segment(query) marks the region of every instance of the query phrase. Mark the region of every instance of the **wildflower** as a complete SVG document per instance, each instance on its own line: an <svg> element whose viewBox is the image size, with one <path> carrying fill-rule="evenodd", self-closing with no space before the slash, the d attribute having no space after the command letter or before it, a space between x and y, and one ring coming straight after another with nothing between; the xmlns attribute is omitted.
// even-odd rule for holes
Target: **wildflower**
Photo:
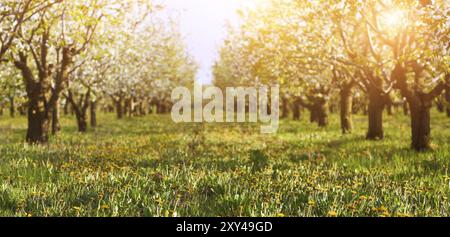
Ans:
<svg viewBox="0 0 450 237"><path fill-rule="evenodd" d="M329 211L328 213L328 217L337 217L337 213L334 211Z"/></svg>
<svg viewBox="0 0 450 237"><path fill-rule="evenodd" d="M379 208L380 213L381 212L387 212L388 211L386 207L382 206Z"/></svg>

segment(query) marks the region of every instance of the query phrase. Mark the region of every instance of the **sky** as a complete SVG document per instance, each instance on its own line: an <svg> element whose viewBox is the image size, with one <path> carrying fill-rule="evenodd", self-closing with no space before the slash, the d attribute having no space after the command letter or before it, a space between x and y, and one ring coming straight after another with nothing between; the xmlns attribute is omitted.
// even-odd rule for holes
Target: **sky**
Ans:
<svg viewBox="0 0 450 237"><path fill-rule="evenodd" d="M179 22L181 32L184 38L190 53L196 60L200 67L197 77L198 81L204 84L208 84L212 82L212 67L218 56L218 52L223 41L226 37L227 33L226 27L228 23L235 25L239 19L237 11L240 7L247 7L251 5L254 0L161 0L161 4L165 5L165 9L170 15L175 17Z"/></svg>

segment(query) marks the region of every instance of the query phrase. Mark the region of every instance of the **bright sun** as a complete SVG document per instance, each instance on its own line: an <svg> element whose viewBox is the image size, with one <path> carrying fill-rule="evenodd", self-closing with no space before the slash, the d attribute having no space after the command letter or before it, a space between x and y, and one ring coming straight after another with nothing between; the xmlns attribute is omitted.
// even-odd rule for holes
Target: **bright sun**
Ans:
<svg viewBox="0 0 450 237"><path fill-rule="evenodd" d="M403 25L405 18L405 12L401 10L392 10L387 12L381 15L380 20L380 21L384 28L385 27L389 29L395 29Z"/></svg>

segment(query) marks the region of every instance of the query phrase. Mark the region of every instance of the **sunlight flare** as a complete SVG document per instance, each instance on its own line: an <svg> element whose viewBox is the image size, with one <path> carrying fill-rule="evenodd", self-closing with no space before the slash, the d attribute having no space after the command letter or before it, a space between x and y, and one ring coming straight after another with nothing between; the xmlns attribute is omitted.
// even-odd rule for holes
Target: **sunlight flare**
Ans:
<svg viewBox="0 0 450 237"><path fill-rule="evenodd" d="M406 13L402 10L398 9L394 9L386 12L382 14L380 18L380 22L384 28L391 30L393 30L397 29L402 26L405 22L406 18Z"/></svg>

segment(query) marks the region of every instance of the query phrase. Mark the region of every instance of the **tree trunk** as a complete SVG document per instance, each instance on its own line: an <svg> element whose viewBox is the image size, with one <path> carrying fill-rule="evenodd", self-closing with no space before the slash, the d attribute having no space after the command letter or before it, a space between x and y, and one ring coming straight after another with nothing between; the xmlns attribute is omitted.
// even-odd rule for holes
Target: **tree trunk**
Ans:
<svg viewBox="0 0 450 237"><path fill-rule="evenodd" d="M70 115L73 116L75 115L75 110L73 106L68 107L70 108L69 111L70 111Z"/></svg>
<svg viewBox="0 0 450 237"><path fill-rule="evenodd" d="M310 122L313 123L318 123L319 119L318 116L318 112L316 107L312 107L308 110L310 110Z"/></svg>
<svg viewBox="0 0 450 237"><path fill-rule="evenodd" d="M327 127L328 125L328 112L327 108L326 103L320 103L317 105L317 109L318 123L319 127Z"/></svg>
<svg viewBox="0 0 450 237"><path fill-rule="evenodd" d="M60 123L60 106L59 102L57 102L54 107L52 113L52 134L55 135L59 132L60 132L61 128Z"/></svg>
<svg viewBox="0 0 450 237"><path fill-rule="evenodd" d="M78 103L74 100L74 96L71 90L69 88L68 92L68 96L67 98L71 104L73 108L74 109L78 127L78 131L83 133L87 132L87 112L89 108L90 102L90 96L91 90L89 86L88 89L86 93L85 94L81 94Z"/></svg>
<svg viewBox="0 0 450 237"><path fill-rule="evenodd" d="M166 113L166 109L165 104L164 102L160 102L160 105L159 114L165 114Z"/></svg>
<svg viewBox="0 0 450 237"><path fill-rule="evenodd" d="M125 99L125 115L129 117L132 117L132 99Z"/></svg>
<svg viewBox="0 0 450 237"><path fill-rule="evenodd" d="M397 82L397 87L405 98L409 105L411 116L412 144L412 148L418 151L423 151L430 148L431 129L430 124L430 113L432 106L434 100L446 89L446 85L443 83L439 84L428 93L425 93L416 89L409 89L407 82L407 73L405 67L399 64L394 70L393 75ZM420 65L413 65L416 81L421 78L424 70ZM450 81L450 75L447 75L447 80Z"/></svg>
<svg viewBox="0 0 450 237"><path fill-rule="evenodd" d="M311 99L309 100L313 100L311 105L308 106L311 113L310 116L310 121L313 123L317 123L320 127L324 127L328 126L328 109L327 102L325 99L321 98L314 98L316 99Z"/></svg>
<svg viewBox="0 0 450 237"><path fill-rule="evenodd" d="M282 113L281 118L284 119L288 118L289 115L288 108L289 107L288 100L286 97L283 97L282 100Z"/></svg>
<svg viewBox="0 0 450 237"><path fill-rule="evenodd" d="M10 102L10 117L13 118L15 117L15 100L14 96L13 96L9 98Z"/></svg>
<svg viewBox="0 0 450 237"><path fill-rule="evenodd" d="M96 112L97 108L97 101L91 101L90 104L90 124L92 128L98 127L97 126L97 116Z"/></svg>
<svg viewBox="0 0 450 237"><path fill-rule="evenodd" d="M63 109L64 113L65 116L66 114L66 117L69 113L69 108L70 104L68 100L66 98Z"/></svg>
<svg viewBox="0 0 450 237"><path fill-rule="evenodd" d="M166 108L166 104L167 103L163 102L161 104L161 114L166 114L167 109Z"/></svg>
<svg viewBox="0 0 450 237"><path fill-rule="evenodd" d="M49 107L47 97L51 93L49 75L45 72L41 72L39 75L39 83L35 79L32 70L28 67L26 55L19 53L20 60L15 62L15 66L20 70L21 70L26 89L28 101L28 125L26 137L26 141L31 144L44 144L48 143L49 137L50 114L51 114L53 108Z"/></svg>
<svg viewBox="0 0 450 237"><path fill-rule="evenodd" d="M446 109L445 103L444 100L445 99L444 96L441 96L437 98L436 103L437 110L441 113L444 113Z"/></svg>
<svg viewBox="0 0 450 237"><path fill-rule="evenodd" d="M78 131L83 133L87 132L87 121L86 114L80 113L76 113L77 124L78 126Z"/></svg>
<svg viewBox="0 0 450 237"><path fill-rule="evenodd" d="M31 144L44 144L48 143L49 123L49 117L47 112L43 106L43 101L36 99L32 99L30 98L28 110L28 126L26 138L26 141Z"/></svg>
<svg viewBox="0 0 450 237"><path fill-rule="evenodd" d="M350 89L345 88L341 90L340 95L340 112L341 126L342 132L343 134L347 134L351 133L353 128L352 115L352 110L353 106L352 104L353 100L351 87Z"/></svg>
<svg viewBox="0 0 450 237"><path fill-rule="evenodd" d="M431 103L426 103L410 105L411 111L411 118L412 140L412 148L418 151L422 151L426 150L430 148L430 138L431 134L430 123L430 117Z"/></svg>
<svg viewBox="0 0 450 237"><path fill-rule="evenodd" d="M117 118L119 119L123 119L124 115L123 107L122 103L122 99L120 99L116 101L116 108Z"/></svg>
<svg viewBox="0 0 450 237"><path fill-rule="evenodd" d="M385 105L383 99L383 95L375 88L369 88L369 105L368 109L369 125L367 136L367 140L379 140L384 138L383 123L383 111Z"/></svg>
<svg viewBox="0 0 450 237"><path fill-rule="evenodd" d="M298 100L297 98L293 103L292 106L293 116L293 120L296 120L297 121L301 120L301 104Z"/></svg>

